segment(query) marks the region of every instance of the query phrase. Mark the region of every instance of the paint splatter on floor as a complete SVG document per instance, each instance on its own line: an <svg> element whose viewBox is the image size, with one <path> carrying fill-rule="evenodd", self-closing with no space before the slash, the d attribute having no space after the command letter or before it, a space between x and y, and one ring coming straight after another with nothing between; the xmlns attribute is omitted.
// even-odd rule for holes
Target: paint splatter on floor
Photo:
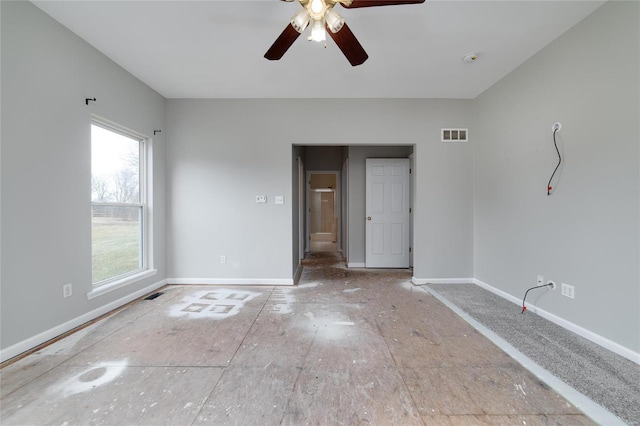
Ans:
<svg viewBox="0 0 640 426"><path fill-rule="evenodd" d="M183 298L181 303L170 306L170 315L174 317L202 318L223 319L238 314L244 305L249 301L260 295L262 293L231 289L221 288L212 290L199 291Z"/></svg>
<svg viewBox="0 0 640 426"><path fill-rule="evenodd" d="M50 393L58 395L61 394L65 397L76 394L86 392L110 382L120 376L127 366L127 360L109 363L105 362L94 365L82 372L74 375L64 382L54 385L49 389Z"/></svg>

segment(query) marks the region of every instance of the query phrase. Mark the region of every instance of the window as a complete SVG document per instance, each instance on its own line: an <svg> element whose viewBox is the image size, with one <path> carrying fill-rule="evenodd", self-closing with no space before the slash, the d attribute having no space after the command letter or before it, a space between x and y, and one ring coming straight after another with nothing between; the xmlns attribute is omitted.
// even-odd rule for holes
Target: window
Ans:
<svg viewBox="0 0 640 426"><path fill-rule="evenodd" d="M146 166L145 143L144 138L110 124L94 120L91 127L91 189L92 211L92 282L95 287L124 280L148 269L146 236L147 232Z"/></svg>

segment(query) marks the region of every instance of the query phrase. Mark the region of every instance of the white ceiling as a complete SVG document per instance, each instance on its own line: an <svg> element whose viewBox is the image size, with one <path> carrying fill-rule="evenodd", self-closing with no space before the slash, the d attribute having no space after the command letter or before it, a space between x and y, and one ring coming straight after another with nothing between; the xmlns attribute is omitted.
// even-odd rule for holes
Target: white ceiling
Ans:
<svg viewBox="0 0 640 426"><path fill-rule="evenodd" d="M363 65L353 68L328 36L326 47L307 40L304 32L280 61L269 61L262 57L301 6L297 2L289 3L276 0L142 1L59 1L40 0L32 2L166 98L474 98L604 3L600 1L563 0L541 1L427 0L425 4L351 9L336 7L370 56ZM469 65L462 58L472 52L477 53L479 60Z"/></svg>

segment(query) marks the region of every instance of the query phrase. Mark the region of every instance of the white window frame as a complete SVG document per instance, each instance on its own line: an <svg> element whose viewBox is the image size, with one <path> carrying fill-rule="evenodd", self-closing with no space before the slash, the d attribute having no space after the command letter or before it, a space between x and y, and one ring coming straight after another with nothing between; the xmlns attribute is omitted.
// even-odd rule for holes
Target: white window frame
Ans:
<svg viewBox="0 0 640 426"><path fill-rule="evenodd" d="M100 281L92 284L93 290L86 294L89 300L152 276L158 272L154 269L153 260L153 249L152 186L152 139L149 137L96 115L92 115L90 124L139 141L140 145L139 156L139 203L95 202L91 199L91 206L111 206L140 207L142 212L141 237L141 268Z"/></svg>

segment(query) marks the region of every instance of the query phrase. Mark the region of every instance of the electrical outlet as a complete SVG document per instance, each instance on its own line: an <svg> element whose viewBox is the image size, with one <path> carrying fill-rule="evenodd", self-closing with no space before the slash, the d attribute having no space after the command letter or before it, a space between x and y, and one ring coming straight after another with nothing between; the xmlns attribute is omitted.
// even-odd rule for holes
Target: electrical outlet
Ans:
<svg viewBox="0 0 640 426"><path fill-rule="evenodd" d="M544 277L542 275L538 275L537 278L537 285L543 285L544 281Z"/></svg>
<svg viewBox="0 0 640 426"><path fill-rule="evenodd" d="M72 294L72 284L70 283L63 285L63 298L66 298L71 296Z"/></svg>
<svg viewBox="0 0 640 426"><path fill-rule="evenodd" d="M220 263L222 264L226 264L226 257L227 256L223 255L221 256L220 257Z"/></svg>
<svg viewBox="0 0 640 426"><path fill-rule="evenodd" d="M556 285L555 282L550 280L551 281L548 281L546 285L552 290L555 290L556 289Z"/></svg>
<svg viewBox="0 0 640 426"><path fill-rule="evenodd" d="M265 195L256 195L256 203L262 204L263 203L267 203L267 196Z"/></svg>
<svg viewBox="0 0 640 426"><path fill-rule="evenodd" d="M561 283L561 293L562 295L572 299L575 299L575 290L574 286L565 283Z"/></svg>

